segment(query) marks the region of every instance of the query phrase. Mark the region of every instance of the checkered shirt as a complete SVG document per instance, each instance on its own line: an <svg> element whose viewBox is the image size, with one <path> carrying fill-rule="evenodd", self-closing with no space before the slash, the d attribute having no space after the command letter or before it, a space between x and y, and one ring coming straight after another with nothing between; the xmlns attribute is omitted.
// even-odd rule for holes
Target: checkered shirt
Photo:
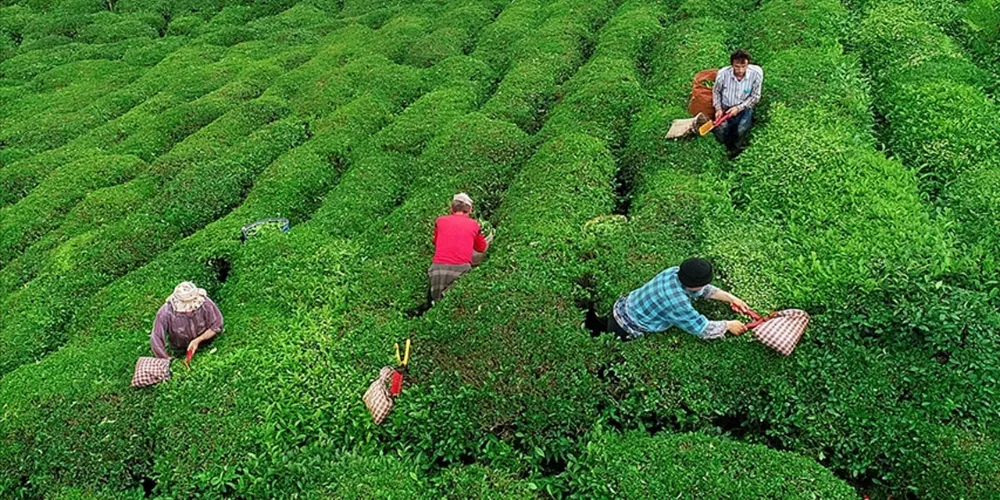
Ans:
<svg viewBox="0 0 1000 500"><path fill-rule="evenodd" d="M715 338L725 334L725 322L711 322L703 315L694 309L692 300L709 297L719 289L715 286L706 285L697 292L688 292L680 282L678 276L679 267L672 267L662 272L638 289L631 292L626 298L623 309L627 318L625 322L637 326L641 333L665 331L673 325L691 334L704 338Z"/></svg>

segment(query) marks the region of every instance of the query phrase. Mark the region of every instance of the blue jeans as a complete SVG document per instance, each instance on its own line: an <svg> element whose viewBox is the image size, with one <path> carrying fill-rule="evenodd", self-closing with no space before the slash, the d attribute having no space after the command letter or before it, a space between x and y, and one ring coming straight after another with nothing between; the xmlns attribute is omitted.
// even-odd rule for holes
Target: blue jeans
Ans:
<svg viewBox="0 0 1000 500"><path fill-rule="evenodd" d="M726 146L729 151L741 149L745 143L746 137L751 125L753 110L752 108L747 108L729 119L719 126L714 128L713 132L717 140Z"/></svg>

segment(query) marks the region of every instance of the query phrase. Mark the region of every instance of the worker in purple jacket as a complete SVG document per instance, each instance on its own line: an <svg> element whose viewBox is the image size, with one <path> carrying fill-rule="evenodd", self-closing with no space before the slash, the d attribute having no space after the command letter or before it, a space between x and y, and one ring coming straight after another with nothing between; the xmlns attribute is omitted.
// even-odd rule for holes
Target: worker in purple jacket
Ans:
<svg viewBox="0 0 1000 500"><path fill-rule="evenodd" d="M206 344L223 330L223 319L220 311L214 302L208 298L205 290L198 288L191 282L181 282L157 312L150 338L152 350L156 357L169 359L171 356L167 346L179 357L190 351L192 356L199 347Z"/></svg>

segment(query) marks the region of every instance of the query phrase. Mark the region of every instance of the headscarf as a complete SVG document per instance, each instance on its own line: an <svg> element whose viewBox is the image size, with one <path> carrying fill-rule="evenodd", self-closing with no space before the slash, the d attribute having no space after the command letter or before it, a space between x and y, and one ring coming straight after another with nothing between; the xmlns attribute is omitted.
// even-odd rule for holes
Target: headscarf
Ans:
<svg viewBox="0 0 1000 500"><path fill-rule="evenodd" d="M181 283L176 286L172 294L168 297L166 302L171 305L174 311L183 313L195 311L201 307L207 298L207 292L203 289L198 288L191 282L187 281Z"/></svg>

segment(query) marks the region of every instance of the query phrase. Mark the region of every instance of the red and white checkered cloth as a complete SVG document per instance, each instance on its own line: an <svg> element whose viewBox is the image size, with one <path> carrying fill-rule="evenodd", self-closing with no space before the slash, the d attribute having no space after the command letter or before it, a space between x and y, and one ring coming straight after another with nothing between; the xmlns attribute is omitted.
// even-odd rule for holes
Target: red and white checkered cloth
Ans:
<svg viewBox="0 0 1000 500"><path fill-rule="evenodd" d="M393 407L393 399L388 390L387 386L395 370L387 366L381 369L378 377L369 387L363 397L363 400L372 416L374 422L378 426L389 414Z"/></svg>
<svg viewBox="0 0 1000 500"><path fill-rule="evenodd" d="M132 387L143 387L156 384L171 378L169 359L152 357L140 357L137 361L133 378L131 384Z"/></svg>
<svg viewBox="0 0 1000 500"><path fill-rule="evenodd" d="M804 333L809 320L808 312L797 309L785 309L771 314L756 326L752 326L756 321L747 326L752 328L756 338L769 347L787 356L791 354Z"/></svg>

